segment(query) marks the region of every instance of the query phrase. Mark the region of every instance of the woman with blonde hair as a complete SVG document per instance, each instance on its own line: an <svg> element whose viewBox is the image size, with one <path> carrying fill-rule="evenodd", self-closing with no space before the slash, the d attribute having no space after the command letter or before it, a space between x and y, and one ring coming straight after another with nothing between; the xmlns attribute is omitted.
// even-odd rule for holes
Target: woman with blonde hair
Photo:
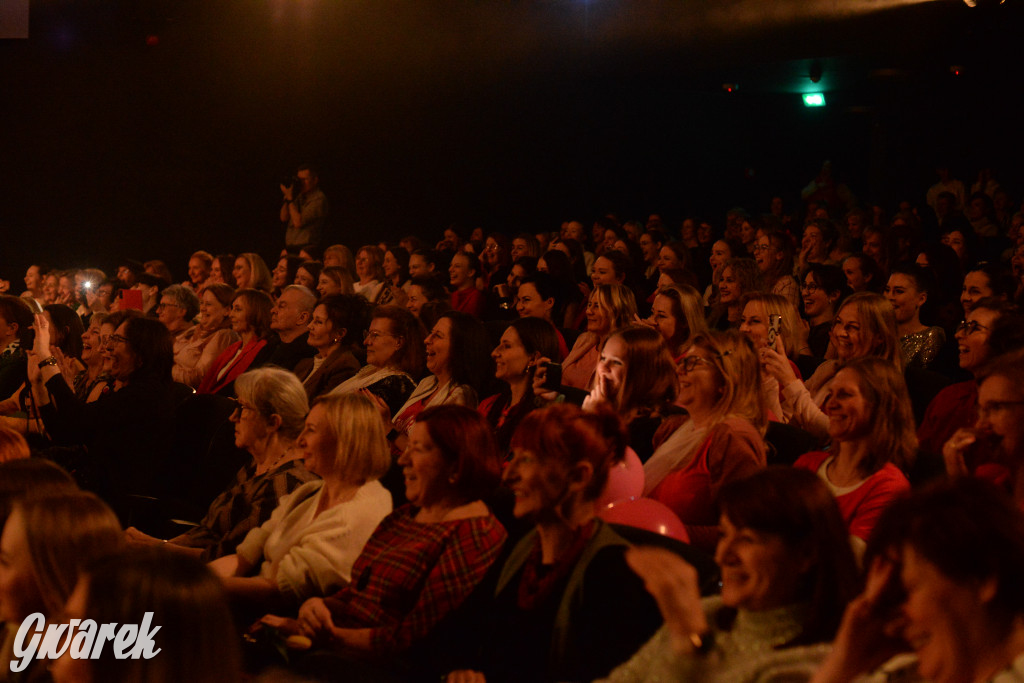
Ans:
<svg viewBox="0 0 1024 683"><path fill-rule="evenodd" d="M694 545L712 550L718 538L718 510L714 501L722 485L753 473L766 465L766 453L763 435L766 425L761 388L761 374L753 344L747 337L736 331L712 332L696 336L687 354L678 364L679 392L677 403L688 412L688 418L660 444L645 465L645 495L660 501L673 509L687 527Z"/></svg>
<svg viewBox="0 0 1024 683"><path fill-rule="evenodd" d="M633 292L624 285L596 285L590 296L586 306L587 327L585 332L581 333L562 365L563 370L562 385L588 390L600 355L600 347L611 332L634 321L637 314L637 306Z"/></svg>
<svg viewBox="0 0 1024 683"><path fill-rule="evenodd" d="M179 335L174 342L174 365L172 369L172 377L177 381L192 387L198 387L204 376L220 355L232 344L239 340L238 334L232 330L229 315L235 290L223 283L211 283L204 287L199 298L200 322Z"/></svg>
<svg viewBox="0 0 1024 683"><path fill-rule="evenodd" d="M828 435L829 419L823 410L833 380L842 366L853 360L870 356L880 358L888 362L898 371L902 371L901 348L898 339L896 318L891 304L879 294L862 292L850 296L839 309L831 330L831 348L836 358L825 361L805 383L798 379L789 364L789 359L777 351L767 348L760 349L762 363L770 374L776 378L782 390L783 421L794 424L815 436L825 439Z"/></svg>
<svg viewBox="0 0 1024 683"><path fill-rule="evenodd" d="M391 460L381 421L372 402L359 394L324 397L314 404L296 443L308 470L320 476L322 480L309 482L282 499L268 521L249 532L233 554L214 560L209 567L222 578L228 594L241 603L264 610L298 604L309 597L326 594L350 582L352 566L377 524L392 510L391 497L378 480L390 468Z"/></svg>
<svg viewBox="0 0 1024 683"><path fill-rule="evenodd" d="M811 452L800 457L793 465L817 473L836 498L851 535L866 543L880 514L893 499L908 491L910 487L904 472L912 466L918 443L909 395L902 373L891 363L880 358L866 357L848 362L832 380L830 396L825 406L829 422L828 430L832 445L831 452Z"/></svg>
<svg viewBox="0 0 1024 683"><path fill-rule="evenodd" d="M235 260L232 274L238 290L249 289L255 289L269 294L273 289L271 272L262 257L255 253L240 253Z"/></svg>
<svg viewBox="0 0 1024 683"><path fill-rule="evenodd" d="M355 259L354 286L355 293L362 296L372 303L376 303L384 290L384 272L383 265L384 255L379 247L372 245L367 245L362 247L357 251Z"/></svg>
<svg viewBox="0 0 1024 683"><path fill-rule="evenodd" d="M659 288L654 297L651 316L642 323L654 327L664 339L674 359L679 358L688 346L691 338L708 330L704 315L703 299L697 290L688 285L676 283Z"/></svg>
<svg viewBox="0 0 1024 683"><path fill-rule="evenodd" d="M793 372L799 378L800 372L795 361L800 355L800 350L806 348L806 330L796 309L785 296L778 294L757 292L743 295L743 311L739 330L750 338L756 349L767 348L784 351ZM764 392L765 406L772 414L773 419L778 419L782 414L781 401L778 382L762 365L762 388Z"/></svg>
<svg viewBox="0 0 1024 683"><path fill-rule="evenodd" d="M353 279L351 273L346 269L340 266L325 266L320 272L316 286L316 290L321 299L327 296L337 294L355 294Z"/></svg>

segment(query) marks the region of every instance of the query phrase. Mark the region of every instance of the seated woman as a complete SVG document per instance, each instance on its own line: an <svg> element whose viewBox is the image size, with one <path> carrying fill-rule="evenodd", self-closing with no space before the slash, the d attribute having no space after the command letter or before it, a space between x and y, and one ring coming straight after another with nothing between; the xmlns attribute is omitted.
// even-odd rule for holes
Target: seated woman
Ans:
<svg viewBox="0 0 1024 683"><path fill-rule="evenodd" d="M484 324L472 316L454 311L449 311L441 316L425 340L426 367L430 374L420 382L393 419L382 400L375 400L385 422L393 454L398 455L405 450L408 440L408 433L418 415L427 408L447 404L463 405L476 409L478 397L492 366L487 352L488 336Z"/></svg>
<svg viewBox="0 0 1024 683"><path fill-rule="evenodd" d="M550 276L543 272L537 272L521 280L516 297L516 311L520 317L534 317L544 319L556 327L559 341L559 353L556 358L558 362L565 358L569 352L562 332L558 330L556 321L564 320L563 309L565 305L559 302L560 294L555 282Z"/></svg>
<svg viewBox="0 0 1024 683"><path fill-rule="evenodd" d="M395 246L387 249L384 253L382 265L384 285L377 303L404 306L407 296L406 290L409 278L408 270L409 254L405 249Z"/></svg>
<svg viewBox="0 0 1024 683"><path fill-rule="evenodd" d="M859 358L870 356L882 358L901 370L901 353L897 337L895 314L890 303L878 294L863 292L849 297L841 306L832 327L832 346L837 359L825 361L805 383L797 378L787 358L775 350L766 348L760 350L762 364L776 379L782 389L783 422L792 423L819 438L827 438L829 421L822 408L830 392L831 383L839 369L846 363Z"/></svg>
<svg viewBox="0 0 1024 683"><path fill-rule="evenodd" d="M119 509L123 494L155 494L161 491L157 475L167 463L172 437L172 417L176 401L170 371L173 359L170 333L158 320L128 316L108 339L107 349L111 357L111 374L119 386L92 403L83 403L77 399L49 353L49 325L45 317L36 315L35 340L29 364L29 373L34 399L48 433L56 446L85 446L86 455L77 474Z"/></svg>
<svg viewBox="0 0 1024 683"><path fill-rule="evenodd" d="M644 466L645 481L644 494L669 506L687 527L693 544L703 549L712 550L719 536L716 496L724 484L754 473L766 465L766 448L762 437L766 422L760 387L760 371L752 343L739 332L730 331L725 333L711 332L695 337L687 354L677 366L680 387L677 403L689 413L688 419L661 443Z"/></svg>
<svg viewBox="0 0 1024 683"><path fill-rule="evenodd" d="M495 365L495 377L506 385L501 392L482 401L479 406L479 412L485 416L495 434L500 454L504 457L508 454L512 436L522 419L535 408L533 383L536 367L542 358L550 358L557 354L557 332L551 324L541 319L527 317L513 321L504 332L498 345L491 354Z"/></svg>
<svg viewBox="0 0 1024 683"><path fill-rule="evenodd" d="M809 326L807 340L810 356L818 361L825 359L830 339L830 332L838 307L849 292L846 277L838 266L819 264L812 264L808 269L800 288L803 304L803 316ZM810 371L805 374L810 377Z"/></svg>
<svg viewBox="0 0 1024 683"><path fill-rule="evenodd" d="M406 497L410 501L382 521L354 565L351 582L328 599L313 598L302 604L297 621L265 616L264 623L309 636L319 646L333 650L380 655L401 652L427 637L438 623L470 595L498 557L507 534L481 499L493 492L500 478L500 461L487 425L479 415L467 407L449 405L429 408L419 415L412 428L408 447L399 460L404 472Z"/></svg>
<svg viewBox="0 0 1024 683"><path fill-rule="evenodd" d="M372 403L358 393L324 398L313 405L297 443L307 469L323 479L309 482L283 498L266 523L251 530L237 547L235 553L210 562L211 569L222 578L230 598L246 608L265 610L298 605L311 596L328 594L351 581L352 566L377 524L391 511L391 497L377 480L386 472L390 464L384 432Z"/></svg>
<svg viewBox="0 0 1024 683"><path fill-rule="evenodd" d="M21 623L31 615L39 613L48 621L58 620L80 574L90 563L120 547L122 536L117 517L95 494L71 490L52 490L38 495L28 494L16 502L4 525L0 539L0 556L4 557L0 570L0 647L0 667L4 668L6 680L16 680L9 665L19 665L21 661L12 648ZM37 676L46 666L44 662L29 660L27 671L21 671L24 680L46 680Z"/></svg>
<svg viewBox="0 0 1024 683"><path fill-rule="evenodd" d="M215 499L201 522L178 536L167 540L156 539L130 527L126 530L128 542L137 545L164 545L168 549L200 557L207 562L232 553L250 531L266 522L282 497L317 477L306 469L294 441L302 429L309 407L305 392L293 374L278 368L260 368L244 373L236 382L238 397L237 408L230 418L235 425L235 445L251 454L252 460L236 474L234 484Z"/></svg>
<svg viewBox="0 0 1024 683"><path fill-rule="evenodd" d="M368 330L364 336L367 364L352 377L334 388L329 395L335 395L360 391L368 392L381 398L393 415L400 409L416 386L414 378L421 376L424 365L424 330L418 319L411 313L396 306L379 306L374 308Z"/></svg>
<svg viewBox="0 0 1024 683"><path fill-rule="evenodd" d="M303 261L298 267L292 284L299 285L305 287L310 291L315 292L319 281L319 276L323 266L319 261L311 260Z"/></svg>
<svg viewBox="0 0 1024 683"><path fill-rule="evenodd" d="M968 270L964 278L960 300L965 314L969 314L980 300L989 297L1009 302L1013 299L1016 289L1016 283L1010 270L1000 264L982 263Z"/></svg>
<svg viewBox="0 0 1024 683"><path fill-rule="evenodd" d="M595 515L594 503L606 484L610 467L623 458L627 441L621 421L607 407L589 413L569 404L541 409L525 417L513 439L513 459L506 465L503 480L515 495L514 515L532 522L536 527L516 545L501 571L486 627L480 629L477 661L467 646L466 667L481 670L488 681L588 681L603 675L626 658L653 633L659 621L655 606L623 558L629 544ZM461 672L451 674L448 680L483 680ZM629 627L608 628L617 624Z"/></svg>
<svg viewBox="0 0 1024 683"><path fill-rule="evenodd" d="M844 259L841 265L848 287L853 293L868 292L880 292L885 284L885 276L878 262L873 258L863 253L854 253Z"/></svg>
<svg viewBox="0 0 1024 683"><path fill-rule="evenodd" d="M235 379L251 367L259 367L262 358L270 353L268 343L272 333L270 327L273 302L266 292L253 289L241 289L235 295L232 301L229 316L232 331L238 336L238 340L229 346L218 356L204 376L197 389L197 393L219 394L230 397L234 395L233 384Z"/></svg>
<svg viewBox="0 0 1024 683"><path fill-rule="evenodd" d="M955 337L958 347L958 360L960 368L970 375L978 373L991 358L1024 344L1024 318L1011 304L992 298L987 298L979 301L956 330ZM939 392L929 405L918 429L921 450L934 455L942 453L944 445L958 429L973 427L977 417L978 384L975 378L950 385ZM991 445L984 441L972 445L967 465L971 472L979 465L993 461Z"/></svg>
<svg viewBox="0 0 1024 683"><path fill-rule="evenodd" d="M352 276L347 269L340 266L326 266L321 271L319 275L316 290L321 298L335 294L355 294L354 290Z"/></svg>
<svg viewBox="0 0 1024 683"><path fill-rule="evenodd" d="M689 341L692 337L707 331L701 296L694 288L684 284L673 284L658 289L653 299L651 316L642 322L655 328L665 341L674 360L681 357L690 346Z"/></svg>
<svg viewBox="0 0 1024 683"><path fill-rule="evenodd" d="M436 278L429 276L419 276L411 278L405 308L422 320L421 311L426 304L433 304L439 306L444 305L446 310L451 310L450 298L444 288Z"/></svg>
<svg viewBox="0 0 1024 683"><path fill-rule="evenodd" d="M1024 595L1019 578L1024 570L1024 516L1015 501L987 482L966 478L924 488L890 506L879 521L864 592L850 603L829 657L813 678L813 683L845 683L857 680L925 680L946 683L1019 680L1024 661ZM885 663L895 655L904 655L897 660Z"/></svg>
<svg viewBox="0 0 1024 683"><path fill-rule="evenodd" d="M751 292L760 291L756 261L745 258L731 258L722 265L721 276L718 285L718 300L711 308L708 315L708 326L713 329L722 330L735 329L739 326L743 308L742 299L743 295Z"/></svg>
<svg viewBox="0 0 1024 683"><path fill-rule="evenodd" d="M355 354L358 349L359 340L365 334L370 318L370 307L364 298L354 294L324 296L314 309L307 339L307 344L317 350L316 356L298 361L294 371L302 382L311 401L329 392L355 374L361 365Z"/></svg>
<svg viewBox="0 0 1024 683"><path fill-rule="evenodd" d="M583 404L584 410L592 410L600 404L606 404L616 412L626 425L629 444L643 462L653 454L653 436L667 414L679 411L672 406L677 397L678 386L673 359L661 335L647 326L631 325L612 333L604 343L595 373L594 386Z"/></svg>
<svg viewBox="0 0 1024 683"><path fill-rule="evenodd" d="M719 499L723 532L714 557L721 571L721 595L701 599L698 589L696 571L675 554L656 548L631 549L626 558L658 602L666 623L627 663L613 671L603 683L653 683L657 681L696 682L806 680L826 656L844 610L858 587L857 570L836 503L821 481L807 472L777 465L723 487Z"/></svg>
<svg viewBox="0 0 1024 683"><path fill-rule="evenodd" d="M191 683L239 683L243 680L237 636L222 588L216 578L197 560L166 553L156 549L136 549L106 556L89 566L81 575L62 612L65 618L100 624L140 624L147 620L159 629L154 638L159 653L155 657L117 658L115 649L108 647L99 650L97 658L72 658L68 653L50 665L55 683L81 683L87 681L114 683L187 681Z"/></svg>
<svg viewBox="0 0 1024 683"><path fill-rule="evenodd" d="M771 230L759 229L753 247L753 252L762 286L766 292L783 296L796 308L799 306L800 293L796 278L793 275L794 264L793 243L788 233Z"/></svg>
<svg viewBox="0 0 1024 683"><path fill-rule="evenodd" d="M52 349L60 362L62 371L66 377L75 378L85 367L81 360L84 329L80 317L69 307L62 304L49 304L44 307L43 312L50 324Z"/></svg>
<svg viewBox="0 0 1024 683"><path fill-rule="evenodd" d="M102 394L112 390L113 379L109 372L109 368L104 367L102 324L107 319L108 314L96 313L91 316L89 326L82 335L82 346L81 359L85 368L74 376L72 383L76 396L80 401L89 402L97 400Z"/></svg>
<svg viewBox="0 0 1024 683"><path fill-rule="evenodd" d="M235 296L235 290L222 282L205 285L199 298L199 324L181 333L174 341L174 365L172 369L172 376L174 380L192 387L197 387L218 358L229 346L239 340L239 335L233 330L229 316L232 300Z"/></svg>
<svg viewBox="0 0 1024 683"><path fill-rule="evenodd" d="M486 301L485 294L476 288L476 281L479 269L479 262L473 255L466 252L461 251L454 254L448 269L451 306L455 310L479 317L483 314Z"/></svg>
<svg viewBox="0 0 1024 683"><path fill-rule="evenodd" d="M739 330L753 342L756 352L768 348L784 353L795 376L800 379L801 372L796 362L801 356L801 349L806 349L805 329L797 311L785 296L777 294L756 292L742 296L743 308ZM762 364L761 381L764 404L770 420L779 421L782 415L780 387L769 371Z"/></svg>
<svg viewBox="0 0 1024 683"><path fill-rule="evenodd" d="M1024 383L1024 354L1019 346L1014 351L997 357L978 373L977 419L972 428L959 428L945 444L943 451L947 472L954 477L970 474L990 480L1005 487L1020 505L1024 499ZM990 460L981 461L976 447L986 445Z"/></svg>
<svg viewBox="0 0 1024 683"><path fill-rule="evenodd" d="M264 260L257 253L242 253L235 260L231 273L237 290L253 289L269 294L273 288L271 274Z"/></svg>
<svg viewBox="0 0 1024 683"><path fill-rule="evenodd" d="M902 374L886 360L868 357L851 361L838 372L833 380L825 409L829 419L830 452L811 452L800 457L793 465L819 474L836 498L850 534L859 540L857 548L862 549L883 510L896 498L910 489L905 473L913 463L917 444L910 401Z"/></svg>
<svg viewBox="0 0 1024 683"><path fill-rule="evenodd" d="M562 385L588 391L600 354L600 347L611 332L632 322L637 314L636 300L632 291L624 286L617 284L602 284L595 287L589 298L586 308L586 329L579 337L562 364ZM550 359L557 356L544 354Z"/></svg>
<svg viewBox="0 0 1024 683"><path fill-rule="evenodd" d="M355 278L354 287L355 293L362 296L371 303L376 303L384 288L383 254L378 246L368 245L360 248L356 254L355 261Z"/></svg>
<svg viewBox="0 0 1024 683"><path fill-rule="evenodd" d="M884 294L893 307L895 313L903 363L904 367L927 368L935 361L945 341L945 332L941 327L924 325L921 321L921 311L937 288L935 277L929 269L913 264L898 264L892 268L891 274L884 290Z"/></svg>

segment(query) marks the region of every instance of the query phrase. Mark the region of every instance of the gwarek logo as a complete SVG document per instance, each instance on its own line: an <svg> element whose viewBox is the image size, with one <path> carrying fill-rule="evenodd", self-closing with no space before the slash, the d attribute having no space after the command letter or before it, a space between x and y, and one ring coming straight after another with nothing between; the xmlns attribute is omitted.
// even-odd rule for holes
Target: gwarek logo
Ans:
<svg viewBox="0 0 1024 683"><path fill-rule="evenodd" d="M112 641L111 647L117 659L150 659L161 652L161 648L155 648L153 637L162 627L151 628L153 612L146 612L141 625L133 624L122 624L119 629L116 623L97 624L93 619L72 619L65 623L46 625L44 614L36 612L30 615L20 626L14 644L14 654L18 661L12 661L9 668L13 672L23 672L32 659L60 659L66 652L74 659L100 659L106 641Z"/></svg>

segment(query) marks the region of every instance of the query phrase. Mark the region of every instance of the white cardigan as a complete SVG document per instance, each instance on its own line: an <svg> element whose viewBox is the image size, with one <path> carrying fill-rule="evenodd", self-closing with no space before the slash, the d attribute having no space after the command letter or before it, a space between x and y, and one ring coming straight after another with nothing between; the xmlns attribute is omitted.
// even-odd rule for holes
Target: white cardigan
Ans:
<svg viewBox="0 0 1024 683"><path fill-rule="evenodd" d="M275 584L283 595L298 604L310 597L328 595L350 581L352 565L381 520L392 511L391 496L378 481L372 481L359 488L352 500L336 505L313 518L320 499L323 482L319 480L306 483L282 498L268 521L249 532L235 552L253 565L261 563L259 575Z"/></svg>

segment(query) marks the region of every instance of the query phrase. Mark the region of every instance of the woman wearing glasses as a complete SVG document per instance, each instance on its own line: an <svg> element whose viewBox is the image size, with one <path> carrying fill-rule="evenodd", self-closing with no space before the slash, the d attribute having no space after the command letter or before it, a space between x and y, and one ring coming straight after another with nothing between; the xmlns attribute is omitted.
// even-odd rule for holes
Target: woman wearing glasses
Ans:
<svg viewBox="0 0 1024 683"><path fill-rule="evenodd" d="M425 355L423 326L413 314L399 306L388 305L375 307L369 327L364 336L367 364L357 373L331 391L330 396L361 391L376 395L385 403L392 414L396 414L412 392L416 385L415 378L422 374Z"/></svg>
<svg viewBox="0 0 1024 683"><path fill-rule="evenodd" d="M968 467L972 447L983 442L995 453L995 462L973 469L974 475L1005 486L1020 506L1024 500L1024 424L1024 353L1018 348L1013 352L998 357L981 372L978 381L977 419L972 428L962 428L956 431L945 445L943 454L950 476L961 476L970 473Z"/></svg>
<svg viewBox="0 0 1024 683"><path fill-rule="evenodd" d="M796 280L793 276L793 246L788 235L780 232L759 230L753 246L753 252L764 291L784 296L793 304L794 308L799 308L800 291Z"/></svg>
<svg viewBox="0 0 1024 683"><path fill-rule="evenodd" d="M987 298L979 301L958 328L955 335L958 347L960 368L974 376L988 363L989 359L1024 344L1024 318L1014 307L999 299ZM944 445L960 430L972 428L977 420L978 382L973 378L950 385L937 394L929 406L918 430L921 450L934 455L942 454ZM994 459L995 455L992 443L982 439L963 452L966 469L970 472Z"/></svg>
<svg viewBox="0 0 1024 683"><path fill-rule="evenodd" d="M831 384L839 370L849 361L870 356L878 357L890 362L897 370L902 370L901 353L897 335L896 319L891 304L878 294L864 292L850 296L840 308L832 326L831 343L835 359L825 361L805 383L796 378L787 357L773 349L765 348L759 350L762 364L776 379L782 389L782 401L783 419L822 439L829 436L829 419L823 409L831 390Z"/></svg>
<svg viewBox="0 0 1024 683"><path fill-rule="evenodd" d="M279 368L261 368L244 373L236 382L238 397L236 410L231 416L235 445L248 452L252 460L237 473L233 485L214 500L200 524L174 538L165 541L145 534L130 526L125 532L131 545L158 545L209 561L231 553L252 529L267 521L281 498L305 483L318 478L304 467L299 449L295 448L295 441L302 428L309 406L303 386L292 373Z"/></svg>
<svg viewBox="0 0 1024 683"><path fill-rule="evenodd" d="M659 445L644 467L645 495L668 505L686 525L694 545L712 551L718 539L719 512L715 503L719 489L725 484L753 473L766 465L766 451L762 437L766 424L761 394L760 368L753 344L745 335L735 331L713 332L697 335L687 353L677 366L679 389L677 403L688 412L689 418Z"/></svg>

